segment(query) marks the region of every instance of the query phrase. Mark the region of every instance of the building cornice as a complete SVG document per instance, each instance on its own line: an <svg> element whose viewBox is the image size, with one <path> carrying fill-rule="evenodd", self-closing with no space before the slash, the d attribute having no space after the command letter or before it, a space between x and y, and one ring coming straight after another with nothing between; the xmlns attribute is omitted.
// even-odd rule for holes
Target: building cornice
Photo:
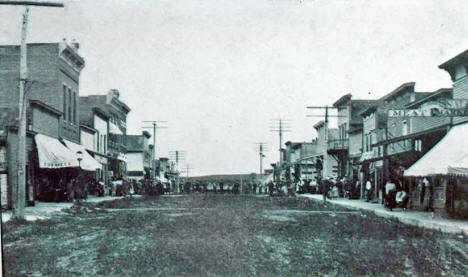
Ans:
<svg viewBox="0 0 468 277"><path fill-rule="evenodd" d="M30 102L31 106L35 106L40 108L57 116L61 116L63 113L59 110L54 108L39 100L30 100Z"/></svg>
<svg viewBox="0 0 468 277"><path fill-rule="evenodd" d="M68 44L64 43L60 43L60 48L59 46L60 51L59 56L67 62L75 71L79 73L83 69L85 65L85 61L84 60L76 51L76 50L69 46Z"/></svg>
<svg viewBox="0 0 468 277"><path fill-rule="evenodd" d="M339 98L333 105L333 107L337 108L338 107L348 103L351 99L352 98L352 94L348 93L350 94L347 94Z"/></svg>
<svg viewBox="0 0 468 277"><path fill-rule="evenodd" d="M457 66L462 65L464 66L467 72L468 72L468 50L466 50L452 58L440 65L439 64L439 68L444 70L448 72L450 74L452 81L455 81L456 77L455 75L455 71Z"/></svg>
<svg viewBox="0 0 468 277"><path fill-rule="evenodd" d="M406 90L408 88L413 88L413 92L416 83L414 82L406 82L408 83L404 83L395 89L391 92L383 96L380 100L387 100L393 98L398 95L402 92Z"/></svg>

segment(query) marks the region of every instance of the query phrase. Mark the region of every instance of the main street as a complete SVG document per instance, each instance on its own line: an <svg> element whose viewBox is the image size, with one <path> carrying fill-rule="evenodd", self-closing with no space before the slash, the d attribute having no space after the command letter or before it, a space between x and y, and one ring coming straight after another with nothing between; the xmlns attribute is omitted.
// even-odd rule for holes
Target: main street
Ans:
<svg viewBox="0 0 468 277"><path fill-rule="evenodd" d="M292 276L308 275L319 273L360 275L371 274L401 276L462 276L468 271L467 236L446 234L411 226L393 220L378 217L371 213L347 209L311 199L246 195L191 194L140 198L128 198L99 203L75 205L64 214L47 220L21 223L14 221L3 223L4 263L6 276L234 276Z"/></svg>

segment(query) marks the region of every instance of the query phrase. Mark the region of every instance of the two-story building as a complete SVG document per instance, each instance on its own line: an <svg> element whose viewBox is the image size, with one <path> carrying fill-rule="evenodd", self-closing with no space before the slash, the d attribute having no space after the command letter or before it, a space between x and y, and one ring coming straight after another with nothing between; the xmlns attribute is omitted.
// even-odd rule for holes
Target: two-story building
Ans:
<svg viewBox="0 0 468 277"><path fill-rule="evenodd" d="M453 215L466 217L468 213L468 177L468 139L468 56L468 49L438 67L445 70L450 74L454 86L451 91L446 90L440 91L432 97L441 99L432 99L420 105L411 106L411 120L422 120L426 118L433 119L429 128L444 134L443 138L439 141L416 162L403 173L410 184L421 178L427 178L433 189L426 193L426 198L421 201L413 201L413 206L427 206L429 194L432 194L434 208L448 212ZM421 145L415 144L424 150L424 140ZM424 117L420 115L428 115L432 117ZM451 92L451 97L445 96ZM431 132L426 137L432 137Z"/></svg>
<svg viewBox="0 0 468 277"><path fill-rule="evenodd" d="M316 147L315 145L316 152L314 162L316 165L317 175L322 179L329 179L336 180L338 177L338 161L333 155L329 154L328 147L329 141L335 141L338 137L339 130L335 128L329 128L329 125L327 121L320 121L313 126L317 132Z"/></svg>
<svg viewBox="0 0 468 277"><path fill-rule="evenodd" d="M106 184L110 179L110 175L108 165L108 161L110 157L108 153L109 125L109 120L110 116L106 111L99 107L93 107L86 102L86 98L80 97L80 107L81 137L81 144L86 147L87 151L91 153L92 155L101 165L100 169L96 171L96 180L97 180Z"/></svg>
<svg viewBox="0 0 468 277"><path fill-rule="evenodd" d="M285 143L286 147L285 150L284 169L290 181L308 180L315 181L316 179L316 174L315 165L314 161L317 154L317 145L315 140L312 142L297 142L297 143L289 141Z"/></svg>
<svg viewBox="0 0 468 277"><path fill-rule="evenodd" d="M338 177L341 178L345 177L349 179L357 179L357 174L359 161L362 151L362 138L363 120L361 116L362 112L371 106L375 105L376 100L368 100L352 99L352 94L346 94L336 101L332 106L337 109L338 117L338 137L328 141L328 153L336 158L338 165Z"/></svg>
<svg viewBox="0 0 468 277"><path fill-rule="evenodd" d="M79 43L68 44L64 41L60 43L36 43L27 45L28 82L26 86L25 101L27 128L26 150L27 158L26 190L28 201L34 201L36 194L44 194L50 187L45 187L44 182L39 182L38 179L48 179L47 183L55 185L61 180L70 179L72 174L67 168L77 168L76 153L74 153L64 145L63 140L79 143L80 139L78 113L79 107L77 103L79 92L79 81L80 73L84 66L84 60L78 53ZM16 164L18 149L17 141L19 88L20 47L13 45L0 46L0 111L0 125L4 155L3 168L3 181L7 172L8 196L16 193L10 188L17 188L17 171ZM36 187L41 183L44 187ZM11 203L9 198L7 203Z"/></svg>
<svg viewBox="0 0 468 277"><path fill-rule="evenodd" d="M127 161L126 156L127 116L131 109L120 99L120 92L115 89L111 89L106 95L91 95L80 97L80 105L86 108L88 111L94 108L98 108L105 112L108 117L108 133L100 132L100 145L105 148L105 152L107 155L107 163L109 178L120 178L126 175L126 163ZM88 116L84 114L83 116Z"/></svg>
<svg viewBox="0 0 468 277"><path fill-rule="evenodd" d="M126 157L127 155L127 178L134 180L149 179L151 178L152 160L152 145L149 144L149 140L151 136L148 131L143 131L141 135L127 135L127 142L126 146L127 150Z"/></svg>
<svg viewBox="0 0 468 277"><path fill-rule="evenodd" d="M369 179L373 180L375 198L383 198L383 184L390 179L400 179L405 168L407 168L417 160L445 135L450 119L439 117L417 117L409 116L408 112L420 107L430 106L431 102L451 99L451 89L441 89L434 92L414 92L415 82L403 84L388 94L379 99L376 103L362 112L363 121L361 167L360 181L364 182Z"/></svg>

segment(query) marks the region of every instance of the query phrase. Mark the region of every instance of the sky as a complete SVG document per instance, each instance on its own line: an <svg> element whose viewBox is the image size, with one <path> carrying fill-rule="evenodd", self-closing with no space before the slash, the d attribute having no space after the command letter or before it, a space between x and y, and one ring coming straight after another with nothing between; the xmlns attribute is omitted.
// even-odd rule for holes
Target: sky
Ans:
<svg viewBox="0 0 468 277"><path fill-rule="evenodd" d="M313 125L322 118L306 116L324 113L306 109L312 105L330 105L344 94L353 93L353 99L377 99L406 82L415 81L417 91L434 91L439 88L452 86L449 75L437 66L468 48L468 1L439 1L421 0L405 1L241 0L139 0L101 0L96 1L64 1L65 8L31 7L28 42L60 42L64 38L80 42L79 52L87 64L80 75L80 95L104 94L110 89L118 89L122 99L132 110L128 116L127 124L129 134L139 134L143 129L143 120L164 120L168 129L160 129L157 134L157 155L168 157L170 151L178 150L185 151L185 162L191 166L190 175L242 173L259 172L259 160L255 142L266 142L267 149L264 166L279 160L279 134L269 131L276 118L289 119L291 132L284 134L283 142L289 141L300 142L312 140L316 135ZM19 44L23 8L16 6L0 6L0 44Z"/></svg>

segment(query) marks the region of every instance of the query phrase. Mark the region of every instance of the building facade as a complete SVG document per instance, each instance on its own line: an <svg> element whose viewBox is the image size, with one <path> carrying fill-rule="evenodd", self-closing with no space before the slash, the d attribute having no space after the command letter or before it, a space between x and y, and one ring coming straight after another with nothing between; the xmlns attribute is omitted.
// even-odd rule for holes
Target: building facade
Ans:
<svg viewBox="0 0 468 277"><path fill-rule="evenodd" d="M96 180L104 184L108 184L112 176L109 171L109 167L108 165L110 156L108 154L109 123L109 114L99 107L91 107L85 103L81 107L80 111L81 133L81 144L86 147L87 150L101 165L100 169L96 171ZM82 102L80 98L80 103Z"/></svg>
<svg viewBox="0 0 468 277"><path fill-rule="evenodd" d="M91 95L80 97L80 105L83 106L83 111L81 116L85 118L88 117L93 109L97 108L108 116L108 128L107 135L102 133L100 134L99 143L101 147L105 147L106 149L109 179L125 177L127 171L126 167L127 157L126 159L127 121L127 116L131 109L120 99L120 92L115 89L111 89L106 95Z"/></svg>
<svg viewBox="0 0 468 277"><path fill-rule="evenodd" d="M127 178L133 180L150 179L151 177L152 163L152 145L149 144L149 140L151 136L148 131L143 131L141 135L127 135L127 142L126 146L127 150Z"/></svg>
<svg viewBox="0 0 468 277"><path fill-rule="evenodd" d="M41 152L38 156L37 135L45 136L52 142L60 143L58 139L66 139L79 144L80 138L79 121L78 117L79 107L77 100L79 96L79 79L81 71L84 67L84 59L78 54L79 44L75 43L71 44L62 43L53 43L27 44L28 81L26 86L25 101L27 128L26 152L27 156L27 165L26 184L27 200L33 201L37 193L41 193L44 188L36 187L35 179L39 178L40 170L45 167L66 168L78 166L69 161L65 162L58 162L53 165L40 162ZM19 87L19 78L20 46L9 45L0 47L0 107L0 134L3 147L3 155L2 185L7 179L7 204L11 206L10 196L14 196L15 192L11 189L17 186L17 173L16 164L18 148L17 142ZM56 149L48 149L52 151L60 151Z"/></svg>

